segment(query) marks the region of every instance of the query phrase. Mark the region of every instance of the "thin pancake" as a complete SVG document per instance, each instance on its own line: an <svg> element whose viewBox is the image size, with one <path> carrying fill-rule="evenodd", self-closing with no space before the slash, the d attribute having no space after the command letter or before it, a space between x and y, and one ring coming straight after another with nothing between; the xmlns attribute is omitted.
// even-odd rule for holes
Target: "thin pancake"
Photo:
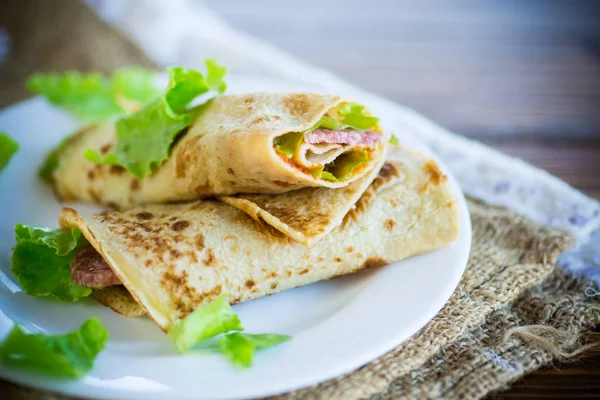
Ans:
<svg viewBox="0 0 600 400"><path fill-rule="evenodd" d="M74 210L64 209L59 220L63 227L78 227L111 267L127 289L165 332L174 321L185 316L199 306L210 302L223 293L228 293L231 303L246 301L299 286L385 264L444 246L455 240L458 233L458 218L457 203L444 176L434 161L415 153L399 148L389 155L394 167L381 170L395 173L382 184L377 178L372 185L380 185L380 192L370 193L368 201L359 200L357 207L347 221L327 235L311 248L285 237L268 225L256 222L243 212L219 201L201 201L185 204L145 206L123 211L106 212L87 218L80 217Z"/></svg>

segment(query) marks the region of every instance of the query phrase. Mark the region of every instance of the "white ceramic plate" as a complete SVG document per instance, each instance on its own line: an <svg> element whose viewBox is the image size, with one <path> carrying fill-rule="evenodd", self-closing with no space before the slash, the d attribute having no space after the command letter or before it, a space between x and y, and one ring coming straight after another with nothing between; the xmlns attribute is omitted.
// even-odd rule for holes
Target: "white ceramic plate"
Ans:
<svg viewBox="0 0 600 400"><path fill-rule="evenodd" d="M259 353L251 370L241 372L233 368L218 354L199 354L177 355L167 337L147 318L125 318L89 299L72 304L24 295L10 272L10 249L14 244L13 228L17 222L45 226L56 226L61 206L53 196L51 190L37 178L36 172L45 154L64 136L74 131L78 125L69 115L48 105L38 97L13 106L0 113L0 127L19 141L21 148L9 165L0 175L0 338L4 338L15 322L31 332L62 333L74 329L90 316L99 316L110 332L110 340L96 361L94 369L83 379L72 381L61 381L0 365L0 377L39 388L85 397L162 399L167 398L224 399L258 397L284 392L320 382L352 370L376 358L413 335L441 309L455 288L465 268L470 247L471 229L465 200L454 180L450 180L460 200L460 238L454 245L379 269L311 285L235 306L248 332L293 334L292 341ZM231 77L230 93L260 90L309 90L309 87ZM93 211L93 206L69 205L83 211ZM401 132L395 131L402 141L408 141ZM410 143L423 150L425 146Z"/></svg>

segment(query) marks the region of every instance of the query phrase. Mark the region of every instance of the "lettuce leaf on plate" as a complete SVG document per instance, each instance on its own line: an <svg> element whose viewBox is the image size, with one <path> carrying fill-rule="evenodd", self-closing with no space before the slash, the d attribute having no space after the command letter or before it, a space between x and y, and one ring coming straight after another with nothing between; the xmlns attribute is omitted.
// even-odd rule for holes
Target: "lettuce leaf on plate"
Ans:
<svg viewBox="0 0 600 400"><path fill-rule="evenodd" d="M18 143L4 132L0 132L0 171L4 169L8 164L10 160L14 154L19 148Z"/></svg>
<svg viewBox="0 0 600 400"><path fill-rule="evenodd" d="M253 357L255 350L272 346L291 339L291 336L276 334L248 334L237 332L223 335L219 344L224 355L238 368L247 368L252 365Z"/></svg>
<svg viewBox="0 0 600 400"><path fill-rule="evenodd" d="M225 91L226 85L223 79L226 70L219 66L212 60L206 60L207 72L206 77L200 72L187 68L177 67L169 69L169 84L163 95L132 114L120 118L116 124L116 134L117 140L114 150L102 159L96 150L86 150L85 155L90 161L98 163L99 158L105 164L122 166L139 179L144 178L169 158L171 146L180 132L187 127L191 125L206 103L188 109L189 104L198 97L209 92L219 95Z"/></svg>
<svg viewBox="0 0 600 400"><path fill-rule="evenodd" d="M186 352L199 342L205 339L210 338L219 334L234 330L243 330L241 322L229 304L228 300L225 296L221 296L208 306L200 307L183 319L178 320L173 323L168 332L168 335L180 353Z"/></svg>
<svg viewBox="0 0 600 400"><path fill-rule="evenodd" d="M103 122L122 115L157 97L159 93L153 81L155 72L137 67L119 69L110 78L98 73L82 73L74 71L59 73L33 74L27 81L27 87L32 91L45 97L50 103L63 108L71 112L84 122Z"/></svg>
<svg viewBox="0 0 600 400"><path fill-rule="evenodd" d="M389 143L395 145L400 145L400 142L398 138L393 134L391 134L389 139Z"/></svg>
<svg viewBox="0 0 600 400"><path fill-rule="evenodd" d="M60 335L32 334L26 334L16 324L0 346L0 362L3 364L42 372L53 376L65 378L77 378L86 374L93 366L95 358L103 349L108 338L108 332L98 317L93 317L84 322L79 328L72 332Z"/></svg>
<svg viewBox="0 0 600 400"><path fill-rule="evenodd" d="M15 231L17 244L14 249L11 261L11 271L18 280L25 293L34 296L51 296L63 301L73 302L90 294L92 289L72 283L70 265L77 252L83 247L87 245L87 241L78 229L57 229L37 227L20 224L16 224Z"/></svg>

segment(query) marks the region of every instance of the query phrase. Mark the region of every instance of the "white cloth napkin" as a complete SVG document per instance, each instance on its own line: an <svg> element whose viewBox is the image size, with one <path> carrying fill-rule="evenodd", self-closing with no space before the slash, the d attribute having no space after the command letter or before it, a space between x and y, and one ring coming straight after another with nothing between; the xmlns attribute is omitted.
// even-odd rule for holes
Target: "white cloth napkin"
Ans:
<svg viewBox="0 0 600 400"><path fill-rule="evenodd" d="M167 1L157 0L87 0L89 4L108 22L120 30L141 48L160 66L181 65L200 68L204 57L214 57L234 74L306 83L320 90L346 95L368 105L382 120L385 127L392 130L403 141L410 142L417 138L423 141L446 163L466 194L493 204L507 207L540 223L567 230L577 238L578 248L562 255L558 264L563 268L588 277L600 286L600 204L544 171L448 131L409 109L361 89L324 70L309 65L228 25L213 11L200 1L186 0ZM593 286L586 293L592 295L599 294Z"/></svg>

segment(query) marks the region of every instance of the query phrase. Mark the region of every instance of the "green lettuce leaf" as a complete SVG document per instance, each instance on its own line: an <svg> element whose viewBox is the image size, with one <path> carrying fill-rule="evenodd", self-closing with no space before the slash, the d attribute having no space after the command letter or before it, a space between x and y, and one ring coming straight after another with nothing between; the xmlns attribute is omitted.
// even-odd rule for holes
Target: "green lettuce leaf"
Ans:
<svg viewBox="0 0 600 400"><path fill-rule="evenodd" d="M252 365L253 357L255 350L272 346L291 339L291 336L275 334L247 334L235 332L222 336L219 344L224 355L238 368L247 368Z"/></svg>
<svg viewBox="0 0 600 400"><path fill-rule="evenodd" d="M142 104L154 99L160 94L153 82L154 72L137 67L118 69L110 78L98 73L90 73L86 74L73 71L62 73L35 74L28 79L27 85L30 90L45 97L50 103L63 108L73 113L84 122L103 122L122 115L132 108L137 108Z"/></svg>
<svg viewBox="0 0 600 400"><path fill-rule="evenodd" d="M14 154L19 148L18 143L4 132L0 132L0 171L4 169L8 164L10 160Z"/></svg>
<svg viewBox="0 0 600 400"><path fill-rule="evenodd" d="M168 332L168 335L180 353L184 353L190 349L196 344L202 340L212 337L219 334L234 330L243 330L241 322L230 306L226 296L221 296L211 304L197 309L185 318L174 322Z"/></svg>
<svg viewBox="0 0 600 400"><path fill-rule="evenodd" d="M207 103L188 109L188 105L199 96L212 91L219 95L225 90L226 86L222 79L225 73L225 69L216 65L213 60L207 60L207 77L197 71L191 69L178 67L169 69L170 80L167 88L163 96L151 102L133 114L120 118L116 124L116 134L117 140L114 150L102 159L102 163L122 166L139 179L144 178L169 158L171 146L180 132L191 124ZM95 150L87 150L84 156L91 161L96 162L100 156Z"/></svg>
<svg viewBox="0 0 600 400"><path fill-rule="evenodd" d="M73 283L70 272L70 265L77 252L83 247L87 245L87 241L78 229L58 229L46 228L17 224L15 230L17 244L14 249L11 261L11 271L18 280L25 293L34 296L51 296L64 301L74 302L80 298L88 296L91 292L90 288Z"/></svg>
<svg viewBox="0 0 600 400"><path fill-rule="evenodd" d="M399 139L393 134L391 134L389 141L389 143L395 145L399 145L400 143Z"/></svg>
<svg viewBox="0 0 600 400"><path fill-rule="evenodd" d="M45 97L50 103L63 108L73 113L82 120L86 122L103 121L123 113L122 108L116 103L110 80L101 74L96 73L84 74L73 71L62 73L35 74L28 79L27 85L30 90Z"/></svg>
<svg viewBox="0 0 600 400"><path fill-rule="evenodd" d="M77 378L86 374L93 366L95 358L103 349L108 338L108 332L98 317L93 317L84 322L79 328L72 332L60 335L32 334L26 334L16 324L0 346L0 362L7 365L38 371L57 377L66 378Z"/></svg>
<svg viewBox="0 0 600 400"><path fill-rule="evenodd" d="M125 99L135 101L144 104L154 99L159 96L161 92L154 83L155 72L154 71L138 67L129 67L116 70L112 77L112 89L118 103L120 97L124 97Z"/></svg>
<svg viewBox="0 0 600 400"><path fill-rule="evenodd" d="M304 136L304 132L293 132L274 138L274 144L276 151L290 158L295 154L303 140Z"/></svg>
<svg viewBox="0 0 600 400"><path fill-rule="evenodd" d="M329 168L329 171L337 180L341 181L348 178L357 167L369 161L369 156L367 152L359 149L354 149L350 151L339 156L335 161L335 165Z"/></svg>
<svg viewBox="0 0 600 400"><path fill-rule="evenodd" d="M355 103L347 103L338 110L338 114L341 118L341 122L351 128L358 130L368 130L372 128L379 122L378 118L371 116L364 115L363 111L365 107L359 104Z"/></svg>

